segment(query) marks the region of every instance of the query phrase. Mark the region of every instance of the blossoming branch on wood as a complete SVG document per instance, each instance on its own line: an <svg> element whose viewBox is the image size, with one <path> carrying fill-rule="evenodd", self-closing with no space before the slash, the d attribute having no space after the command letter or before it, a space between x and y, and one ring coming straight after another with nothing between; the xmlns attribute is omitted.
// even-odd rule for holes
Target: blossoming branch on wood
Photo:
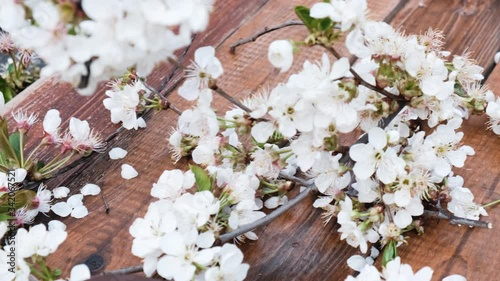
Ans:
<svg viewBox="0 0 500 281"><path fill-rule="evenodd" d="M270 44L267 58L284 73L292 67L294 52L319 45L326 51L317 62L306 61L302 69L274 88L261 91L240 102L217 85L224 72L212 46L202 47L195 51L194 60L185 70L185 79L177 94L196 104L182 113L144 79L156 62L172 55L174 50L189 44L190 34L206 28L211 1L186 1L181 5L174 1L109 1L104 8L91 1L82 0L80 6L68 1L57 5L50 1L26 2L8 0L0 10L0 23L22 47L32 47L48 64L41 73L48 74L64 71L63 78L91 92L97 81L126 73L110 83L103 104L111 112L111 122L130 130L147 127L141 113L151 109L176 111L179 115L177 127L172 129L169 140L173 162L189 157L193 164L187 172L179 169L164 171L151 190L152 202L143 218L136 218L129 229L133 239L132 254L143 259L143 266L120 270L111 273L131 273L141 269L147 277L157 275L169 280L244 280L249 267L236 244L257 239L254 229L268 223L315 190L320 194L312 206L323 209L325 223L338 223L341 239L370 257L353 256L346 263L360 274L345 280L431 280L432 270L426 266L414 274L410 265L402 264L397 252L398 247L408 242L406 234L413 231L423 233L423 217L447 218L451 223L491 228L491 224L478 220L487 214L483 207L475 203L472 191L464 186L464 179L452 171L453 167L464 167L466 158L475 154L473 148L462 144L463 134L460 130L463 120L473 114L486 114L491 118L486 127L500 135L500 101L481 82L483 69L467 54L453 55L442 49L444 34L431 29L421 35L406 35L385 23L366 19L366 0L321 2L309 8L300 6L294 11L310 34L302 41L279 40ZM85 121L71 118L68 134L61 138L57 132L61 121L58 111L50 110L43 121L45 135L41 145L60 144L62 153L43 167L31 163L33 152L25 159L23 155L23 138L37 117L20 112L14 116L17 132L10 133L4 128L2 169L7 173L17 168L15 182L22 182L27 173L37 181L53 173L75 154L83 154L102 149L102 144ZM0 275L9 280L27 280L30 273L43 280L56 280L62 273L47 266L43 257L54 252L66 237L63 225L53 220L47 229L42 225L17 231L16 238L38 241L23 247L22 261L13 273L0 266ZM88 184L66 201L51 205L51 198L65 198L70 190L62 186L50 192L43 186L18 209L18 225L31 223L34 211L81 218L89 212L83 204L84 195L99 195L100 187ZM214 92L236 106L221 114L211 107ZM345 32L345 44L350 53L359 59L355 64L338 54L337 45ZM73 269L69 280L84 280L90 277L89 269L79 264ZM122 164L122 178L129 179L139 175L131 165ZM125 158L127 151L115 147L109 154L112 159ZM362 136L348 147L342 145L350 133ZM232 51L266 33L261 32L251 40L243 40L232 46ZM304 190L289 200L289 191L300 186ZM37 40L25 40L23 30L30 30ZM380 251L382 270L372 266ZM465 280L462 276L452 275L442 280ZM6 250L0 253L0 259L8 259ZM53 16L48 20L41 16L46 13ZM7 228L7 223L1 222L0 230ZM3 184L8 189L7 174ZM32 16L36 23L25 21ZM58 242L48 243L49 236Z"/></svg>

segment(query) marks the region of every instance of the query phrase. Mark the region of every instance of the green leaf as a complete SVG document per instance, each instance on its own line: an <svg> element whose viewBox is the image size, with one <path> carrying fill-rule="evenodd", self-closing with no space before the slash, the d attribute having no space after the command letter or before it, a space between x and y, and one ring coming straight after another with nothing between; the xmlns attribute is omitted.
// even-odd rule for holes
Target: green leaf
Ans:
<svg viewBox="0 0 500 281"><path fill-rule="evenodd" d="M312 18L310 15L310 9L304 6L298 6L296 7L295 8L295 13L308 29L311 32L313 32L315 28L315 25L316 19Z"/></svg>
<svg viewBox="0 0 500 281"><path fill-rule="evenodd" d="M18 159L22 158L21 157L20 150L20 133L17 131L10 135L9 140L9 142L11 146L14 150Z"/></svg>
<svg viewBox="0 0 500 281"><path fill-rule="evenodd" d="M8 127L6 119L0 117L0 148L4 154L5 158L9 159L13 161L17 162L17 157L9 141Z"/></svg>
<svg viewBox="0 0 500 281"><path fill-rule="evenodd" d="M10 74L14 73L14 64L12 63L10 64L9 64L7 68L7 72Z"/></svg>
<svg viewBox="0 0 500 281"><path fill-rule="evenodd" d="M18 190L13 197L9 196L9 192L5 194L0 197L0 213L10 213L12 208L16 210L25 207L31 207L33 200L36 196L36 192L29 190Z"/></svg>
<svg viewBox="0 0 500 281"><path fill-rule="evenodd" d="M325 31L332 28L333 22L330 18L326 18L319 20L319 29L323 31Z"/></svg>
<svg viewBox="0 0 500 281"><path fill-rule="evenodd" d="M45 166L45 163L42 161L37 161L36 166L36 170L39 170Z"/></svg>
<svg viewBox="0 0 500 281"><path fill-rule="evenodd" d="M6 87L2 92L3 93L5 102L11 101L14 96L14 92L10 87Z"/></svg>
<svg viewBox="0 0 500 281"><path fill-rule="evenodd" d="M198 166L192 165L190 165L190 169L193 173L194 174L197 186L197 191L212 191L212 182L209 176L205 171L205 170Z"/></svg>
<svg viewBox="0 0 500 281"><path fill-rule="evenodd" d="M396 242L394 241L390 241L385 247L384 249L382 262L382 266L384 267L388 264L387 263L393 260L397 257L397 249Z"/></svg>
<svg viewBox="0 0 500 281"><path fill-rule="evenodd" d="M0 76L0 91L3 94L5 102L7 102L11 100L12 99L15 92L9 87L7 82L4 78Z"/></svg>
<svg viewBox="0 0 500 281"><path fill-rule="evenodd" d="M12 217L5 213L0 213L0 222L6 221L12 219Z"/></svg>
<svg viewBox="0 0 500 281"><path fill-rule="evenodd" d="M455 82L454 89L454 93L459 96L463 98L467 98L469 97L463 87L457 82L456 84Z"/></svg>

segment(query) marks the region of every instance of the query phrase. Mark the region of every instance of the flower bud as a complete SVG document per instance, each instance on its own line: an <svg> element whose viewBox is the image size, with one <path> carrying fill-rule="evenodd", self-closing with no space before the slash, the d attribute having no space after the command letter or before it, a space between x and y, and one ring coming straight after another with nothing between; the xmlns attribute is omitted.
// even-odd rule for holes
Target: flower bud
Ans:
<svg viewBox="0 0 500 281"><path fill-rule="evenodd" d="M285 72L289 70L293 63L293 45L287 40L277 40L272 42L269 46L268 53L268 59L273 66L281 69L281 73Z"/></svg>

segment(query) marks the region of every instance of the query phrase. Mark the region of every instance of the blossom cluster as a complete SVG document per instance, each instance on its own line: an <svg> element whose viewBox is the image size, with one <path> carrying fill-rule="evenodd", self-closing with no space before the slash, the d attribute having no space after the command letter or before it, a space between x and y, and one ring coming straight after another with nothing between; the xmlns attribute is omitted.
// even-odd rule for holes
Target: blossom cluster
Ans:
<svg viewBox="0 0 500 281"><path fill-rule="evenodd" d="M93 152L100 152L104 149L105 145L100 136L90 127L88 122L74 117L70 118L68 127L63 133L60 128L62 121L59 111L55 109L48 110L43 120L43 131L42 135L36 137L36 147L30 151L29 155L23 150L27 150L26 145L28 137L32 137L31 132L34 125L38 120L38 115L34 114L28 114L24 110L20 109L11 113L14 124L14 130L9 132L7 120L1 115L0 120L2 138L10 141L0 143L4 152L3 156L0 160L0 170L6 173L17 168L25 169L28 173L29 179L40 180L49 177L61 168L76 155L87 156ZM39 159L37 154L42 150L51 148L59 151L48 162L44 162Z"/></svg>
<svg viewBox="0 0 500 281"><path fill-rule="evenodd" d="M433 270L429 267L425 267L414 273L410 265L401 263L401 259L398 257L388 263L380 273L375 266L371 265L366 265L361 269L359 273L356 277L348 276L344 281L383 281L381 280L390 281L406 280L423 281L430 281L433 274ZM467 281L463 276L455 274L444 278L442 281Z"/></svg>
<svg viewBox="0 0 500 281"><path fill-rule="evenodd" d="M314 207L324 209L326 222L336 216L342 240L366 253L370 244L380 243L384 250L393 250L405 242L405 233L414 230L422 232L424 210L440 212L446 207L455 216L473 221L488 213L474 201L474 197L461 178L452 172L453 167L462 168L467 157L475 154L473 148L462 144L463 134L459 130L465 117L486 112L492 118L491 127L496 130L495 116L498 103L486 86L481 86L482 70L467 54L450 58L450 53L442 49L444 37L442 33L431 29L420 35L406 35L381 22L372 22L365 18L366 1L332 1L314 5L302 19L311 32L304 42L276 41L269 46L268 58L273 65L287 72L293 63L293 52L297 46L319 45L338 58L332 63L328 54L323 54L320 63L305 62L301 71L290 75L287 81L273 88L256 93L221 116L211 107L214 92L220 93L216 82L223 72L212 48L206 47L197 50L185 82L179 90L180 96L196 102L195 106L182 112L169 140L174 161L187 156L218 178L226 171L249 174L259 180L254 197L266 202L265 207L274 208L286 202L290 185L282 183L284 176L294 174L299 169L306 176L311 178L321 195L314 203ZM348 59L339 57L331 45L336 36L314 20L325 22L336 32L348 32L346 44L350 52L361 60L352 66ZM343 146L345 137L363 130L368 138L347 148ZM384 266L396 256L383 261Z"/></svg>
<svg viewBox="0 0 500 281"><path fill-rule="evenodd" d="M216 186L211 186L211 179L200 168L192 166L192 171L183 172L179 170L165 171L151 189L151 195L159 200L150 204L144 218L137 218L130 227L130 233L134 238L132 248L133 254L144 259L144 271L147 276L151 276L156 272L165 279L187 280L244 280L249 266L243 263L243 254L234 244L225 244L221 246L216 246L216 239L225 230L233 230L245 224L250 223L264 216L254 201L255 195L255 185L247 174L225 174L217 175ZM193 194L187 191L196 184L197 191ZM255 234L247 232L246 236L255 239ZM231 183L228 178L233 178Z"/></svg>
<svg viewBox="0 0 500 281"><path fill-rule="evenodd" d="M23 48L34 50L47 65L40 71L42 76L60 73L63 79L79 87L81 94L92 94L98 82L121 75L128 67L135 66L139 72L145 75L149 74L155 65L168 57L173 57L175 50L189 45L193 33L201 31L207 27L213 0L159 1L154 0L142 1L133 0L125 1L115 0L102 3L90 0L84 0L80 2L68 1L55 2L50 0L36 1L24 1L8 0L3 2L0 8L0 26L9 33L15 43Z"/></svg>
<svg viewBox="0 0 500 281"><path fill-rule="evenodd" d="M7 243L0 251L0 274L1 280L20 280L18 281L33 280L33 272L36 277L43 280L72 281L82 281L90 278L90 270L86 265L82 264L77 265L72 269L69 279L64 279L60 278L61 274L60 270L52 270L45 264L45 258L56 251L59 246L65 241L68 235L66 231L66 226L61 221L53 220L48 223L48 228L43 224L38 224L27 230L23 228L18 229L15 237L15 241L11 244ZM8 227L7 222L0 222L0 239L6 235ZM12 249L17 249L14 263L10 258ZM10 266L15 263L15 267Z"/></svg>
<svg viewBox="0 0 500 281"><path fill-rule="evenodd" d="M464 186L464 179L452 171L465 166L466 157L474 155L474 149L462 143L461 123L472 114L486 113L490 118L489 125L494 133L500 134L500 101L482 84L482 68L467 54L453 56L443 48L443 33L431 29L421 35L407 35L382 22L374 22L366 19L366 0L333 1L317 3L310 9L303 7L296 10L310 33L302 42L276 41L269 46L268 60L285 73L293 64L293 53L298 47L319 45L327 51L318 62L305 61L301 70L290 75L287 81L256 93L240 102L231 99L216 83L225 73L213 47L202 47L195 51L194 60L186 70L186 79L178 90L179 96L195 104L181 113L168 139L173 162L189 157L194 164L187 170L165 170L151 189L152 202L143 218L136 218L128 230L133 237L132 254L142 259L146 276L159 275L168 280L244 280L249 269L236 243L259 238L252 230L268 211L288 203L288 193L296 184L317 190L320 196L312 205L324 210L324 220L338 222L341 239L366 254L371 244L384 250L381 272L372 265L379 250L372 250L370 258L354 257L347 262L361 272L357 277L350 276L345 280L431 280L432 270L426 267L415 273L397 257L396 248L406 242L405 234L410 231L422 232L424 212L450 212L464 221L475 222L487 214L484 208L475 203L472 191ZM105 3L83 0L81 6L68 2L8 0L0 9L0 23L22 47L35 49L47 63L44 75L63 71L63 79L73 82L91 91L99 79L120 75L129 65L137 68L111 83L103 104L111 113L111 123L121 123L125 129L141 129L145 124L139 113L148 108L167 109L167 100L152 90L137 73L147 74L157 62L190 42L191 34L206 28L211 0L167 1L110 1ZM71 117L67 133L59 134L61 119L57 110L49 110L43 120L44 134L38 148L53 145L61 148L59 155L45 166L31 165L33 152L26 158L12 149L12 163L1 163L18 169L20 183L28 175L40 180L56 171L74 155L101 151L104 145L85 121ZM100 194L100 187L89 184L63 202L52 204L52 198L67 198L70 189L59 187L50 192L43 185L16 217L19 226L31 223L37 214L52 211L59 216L81 218L89 213L83 202L84 196ZM18 236L26 242L22 257L45 256L53 252L66 237L64 230L36 225L29 230L19 229ZM37 118L21 111L13 115L21 142ZM348 51L359 58L356 64L338 55L332 44L345 32ZM221 113L213 108L214 93L230 99L237 106ZM121 177L129 179L139 175L131 165L123 164ZM25 281L31 269L20 262L19 279ZM127 152L117 148L109 153L112 159L124 158ZM7 174L0 173L1 192L6 192ZM364 135L350 147L343 146L356 135ZM86 268L76 268L75 275L88 276ZM445 281L465 280L460 276L450 276ZM45 243L49 234L55 238L54 243ZM27 21L28 14L37 24ZM307 180L294 177L298 173ZM8 13L16 16L2 17Z"/></svg>
<svg viewBox="0 0 500 281"><path fill-rule="evenodd" d="M40 70L38 57L36 55L32 50L19 48L14 43L10 35L4 31L0 31L0 54L8 57L7 61L4 64L0 65L0 94L2 98L8 101L39 78Z"/></svg>

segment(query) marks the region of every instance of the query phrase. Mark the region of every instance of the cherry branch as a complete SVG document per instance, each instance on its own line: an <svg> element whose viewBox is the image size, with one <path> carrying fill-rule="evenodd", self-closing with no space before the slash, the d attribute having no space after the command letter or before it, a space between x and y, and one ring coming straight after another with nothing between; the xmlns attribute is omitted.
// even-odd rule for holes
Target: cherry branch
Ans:
<svg viewBox="0 0 500 281"><path fill-rule="evenodd" d="M271 27L266 27L261 31L247 38L243 38L236 42L231 45L230 46L230 53L233 54L235 53L237 47L251 42L255 42L258 38L266 34L271 32L276 31L289 26L304 25L302 21L296 20L291 20L291 21L283 23L279 25Z"/></svg>
<svg viewBox="0 0 500 281"><path fill-rule="evenodd" d="M310 184L295 197L271 213L260 219L253 222L249 224L244 225L240 228L228 233L221 235L218 240L222 244L232 240L237 237L255 229L259 227L267 225L305 199L311 191L315 190L316 188L314 184ZM281 173L280 176L296 181L301 184L310 182L299 178L292 176L285 175Z"/></svg>
<svg viewBox="0 0 500 281"><path fill-rule="evenodd" d="M483 221L469 219L456 216L442 207L439 200L435 206L438 211L424 210L424 216L440 219L444 220L448 220L451 224L462 225L467 225L471 227L492 228L492 223Z"/></svg>
<svg viewBox="0 0 500 281"><path fill-rule="evenodd" d="M101 274L102 275L122 275L131 274L143 271L143 265L136 265L138 266L127 267L129 268L124 268L116 270L106 271Z"/></svg>
<svg viewBox="0 0 500 281"><path fill-rule="evenodd" d="M354 77L359 83L361 85L369 89L377 92L393 100L395 100L401 102L406 102L406 100L404 97L395 95L382 88L373 85L364 80L351 66L349 70L351 72ZM322 47L329 51L332 55L338 59L342 57L333 47L321 44Z"/></svg>
<svg viewBox="0 0 500 281"><path fill-rule="evenodd" d="M224 98L248 113L252 111L247 107L233 97L225 92L224 90L218 87L215 81L212 81L212 83L210 83L209 88L213 90L218 94Z"/></svg>

